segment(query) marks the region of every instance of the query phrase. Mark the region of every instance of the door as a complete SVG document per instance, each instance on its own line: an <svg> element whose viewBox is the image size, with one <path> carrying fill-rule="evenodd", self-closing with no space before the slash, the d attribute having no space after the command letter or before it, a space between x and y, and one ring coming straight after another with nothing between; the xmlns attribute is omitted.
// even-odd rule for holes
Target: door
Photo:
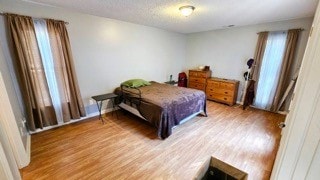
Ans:
<svg viewBox="0 0 320 180"><path fill-rule="evenodd" d="M286 118L287 126L284 130L279 149L271 177L271 179L277 179L281 180L292 179L318 179L320 176L319 168L320 170L320 146L319 148L320 132L320 73L319 69L320 65L320 6L318 6L313 25L302 64L299 78L298 79L294 94L294 98L290 108L291 110Z"/></svg>
<svg viewBox="0 0 320 180"><path fill-rule="evenodd" d="M25 148L20 135L19 131L12 108L11 104L9 100L8 94L6 90L4 82L2 78L1 71L0 73L0 125L1 129L0 129L2 133L1 137L7 139L10 145L10 148L15 158L15 160L19 168L20 168L24 167L28 165L30 161L30 154ZM30 140L30 135L28 135L28 139Z"/></svg>
<svg viewBox="0 0 320 180"><path fill-rule="evenodd" d="M320 149L319 145L320 135L320 99L319 95L320 91L318 88L318 96L314 111L312 115L312 117L311 122L307 131L307 134L302 147L300 156L299 156L297 164L293 175L294 179L319 179L320 175Z"/></svg>
<svg viewBox="0 0 320 180"><path fill-rule="evenodd" d="M3 133L1 127L0 128L0 170L0 179L3 180L13 180L13 179L17 180L21 179L19 171L14 158L13 154L10 150L10 147L9 142L7 142Z"/></svg>

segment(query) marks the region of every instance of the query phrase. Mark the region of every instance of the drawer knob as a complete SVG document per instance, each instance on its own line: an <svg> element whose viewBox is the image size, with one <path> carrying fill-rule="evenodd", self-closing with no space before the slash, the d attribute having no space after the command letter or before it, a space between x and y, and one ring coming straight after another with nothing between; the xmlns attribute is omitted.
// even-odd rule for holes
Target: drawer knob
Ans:
<svg viewBox="0 0 320 180"><path fill-rule="evenodd" d="M224 98L224 100L227 100L227 98Z"/></svg>
<svg viewBox="0 0 320 180"><path fill-rule="evenodd" d="M228 92L223 92L226 94L228 94Z"/></svg>

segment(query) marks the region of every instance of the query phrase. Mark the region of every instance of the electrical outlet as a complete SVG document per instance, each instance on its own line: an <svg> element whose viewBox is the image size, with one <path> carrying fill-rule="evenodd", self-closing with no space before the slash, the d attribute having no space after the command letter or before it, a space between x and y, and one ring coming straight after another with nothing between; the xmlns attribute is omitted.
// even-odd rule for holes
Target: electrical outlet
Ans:
<svg viewBox="0 0 320 180"><path fill-rule="evenodd" d="M22 125L25 129L26 125L26 118L24 116L21 120Z"/></svg>

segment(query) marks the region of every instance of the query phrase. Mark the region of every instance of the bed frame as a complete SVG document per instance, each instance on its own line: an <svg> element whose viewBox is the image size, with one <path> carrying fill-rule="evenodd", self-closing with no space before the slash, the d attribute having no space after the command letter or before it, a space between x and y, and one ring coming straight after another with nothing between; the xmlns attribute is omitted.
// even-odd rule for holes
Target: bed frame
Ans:
<svg viewBox="0 0 320 180"><path fill-rule="evenodd" d="M140 113L137 109L133 107L122 102L118 105L121 109L123 109L137 116L146 121L147 121ZM203 113L205 117L207 117L206 113L202 110L201 111L194 113L180 121L179 125L184 123L188 121L189 120L190 120L199 114ZM174 128L176 127L175 125Z"/></svg>

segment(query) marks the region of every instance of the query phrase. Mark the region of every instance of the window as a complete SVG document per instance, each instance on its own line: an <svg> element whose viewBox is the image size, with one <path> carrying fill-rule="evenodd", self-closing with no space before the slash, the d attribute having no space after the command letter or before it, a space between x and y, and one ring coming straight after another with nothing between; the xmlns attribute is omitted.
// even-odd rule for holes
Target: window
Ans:
<svg viewBox="0 0 320 180"><path fill-rule="evenodd" d="M24 101L28 129L35 132L38 128L42 128L66 122L86 116L85 109L82 100L76 76L68 33L64 22L59 20L47 19L37 19L27 16L22 16L14 14L6 14L10 34L13 41L13 47L15 48L17 69L16 67L16 73L22 81L19 81Z"/></svg>
<svg viewBox="0 0 320 180"><path fill-rule="evenodd" d="M284 53L285 49L287 33L285 32L270 32L268 37L266 46L263 59L262 60L261 68L260 72L259 77L254 105L256 107L262 109L270 110L275 94L279 79L281 68Z"/></svg>
<svg viewBox="0 0 320 180"><path fill-rule="evenodd" d="M51 98L52 102L56 115L57 120L59 124L63 123L63 118L62 113L61 102L59 92L57 79L56 77L54 64L53 60L53 56L51 50L49 37L47 27L46 21L43 19L33 19L36 37L39 49L42 62L45 75L47 84L49 89L49 94Z"/></svg>

